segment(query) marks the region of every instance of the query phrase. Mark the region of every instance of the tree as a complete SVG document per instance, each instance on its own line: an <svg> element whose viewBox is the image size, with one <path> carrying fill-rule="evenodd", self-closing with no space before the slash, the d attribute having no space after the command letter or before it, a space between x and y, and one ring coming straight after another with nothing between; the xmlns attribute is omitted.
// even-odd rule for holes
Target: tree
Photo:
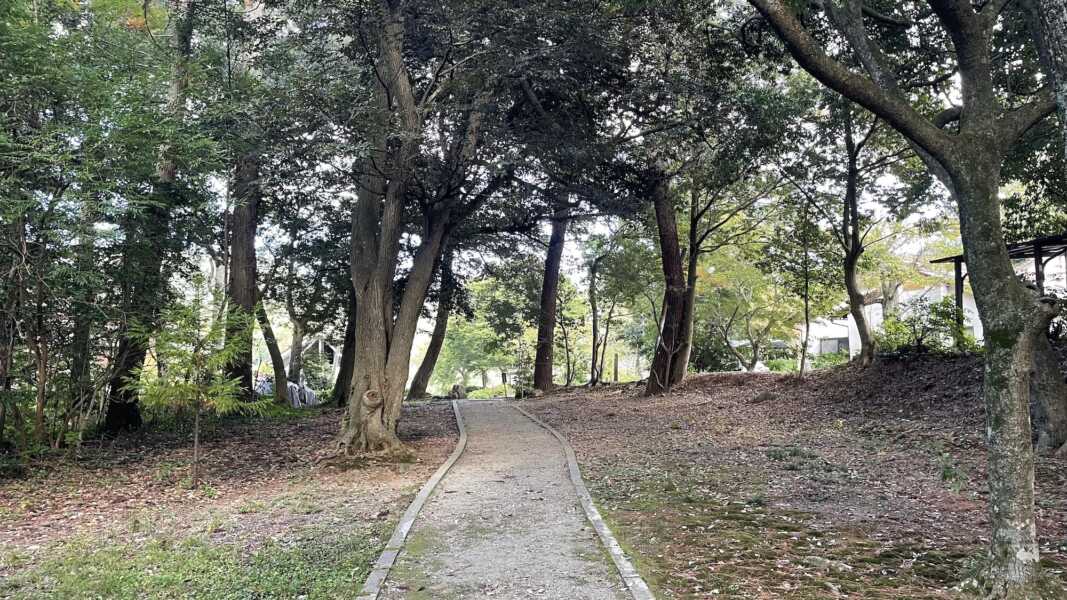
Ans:
<svg viewBox="0 0 1067 600"><path fill-rule="evenodd" d="M1026 0L1027 10L1039 12L1039 26L1035 27L1040 53L1046 69L1051 76L1060 113L1061 128L1063 135L1065 153L1067 153L1067 50L1067 4L1064 0ZM1064 170L1067 171L1067 154L1064 154Z"/></svg>
<svg viewBox="0 0 1067 600"><path fill-rule="evenodd" d="M708 289L698 296L702 301L697 308L702 314L701 321L708 323L714 336L732 353L740 366L747 371L754 371L774 341L791 338L794 326L802 319L802 309L789 291L767 276L756 266L759 250L731 248L729 252L719 252L708 262L709 277L703 280Z"/></svg>
<svg viewBox="0 0 1067 600"><path fill-rule="evenodd" d="M861 108L831 92L825 92L822 107L823 116L818 120L821 130L817 141L808 148L797 162L785 169L786 177L794 189L805 198L805 205L813 213L830 224L833 238L841 253L842 274L850 312L860 340L860 348L856 358L863 367L871 365L875 356L874 338L866 316L867 295L860 286L860 263L868 247L883 240L869 237L878 222L863 205L872 201L865 195L874 195L879 201L898 191L897 186L880 183L881 179L895 162L907 157L907 148L894 147L896 140L886 135L884 124ZM897 292L895 287L883 289L884 297L891 297Z"/></svg>
<svg viewBox="0 0 1067 600"><path fill-rule="evenodd" d="M457 282L452 267L454 249L450 247L445 253L439 268L439 284L438 303L434 325L428 347L421 363L410 386L409 398L418 399L426 396L426 391L444 343L450 315L454 309L453 301L456 293Z"/></svg>
<svg viewBox="0 0 1067 600"><path fill-rule="evenodd" d="M543 284L541 289L536 352L534 361L533 388L540 390L549 390L554 387L553 376L555 337L555 329L557 321L557 299L559 291L560 270L564 248L566 232L570 221L569 209L565 208L555 212L550 220L551 226L551 234L548 242L544 270Z"/></svg>
<svg viewBox="0 0 1067 600"><path fill-rule="evenodd" d="M812 197L802 194L781 194L786 197L779 202L782 206L773 225L773 230L769 242L763 246L763 257L756 264L774 280L775 284L800 299L802 305L803 331L798 351L798 370L800 377L805 373L810 342L810 332L812 316L821 316L832 310L839 299L838 291L831 236L821 229L815 217Z"/></svg>
<svg viewBox="0 0 1067 600"><path fill-rule="evenodd" d="M159 328L136 329L133 334L142 338L142 343L151 347L149 355L155 365L150 370L142 366L128 385L135 390L146 404L180 412L190 410L193 415L193 450L191 487L199 486L200 425L204 413L223 415L238 412L261 414L269 408L270 401L242 402L241 378L227 378L227 371L235 356L243 350L243 336L231 335L237 320L243 320L244 328L251 328L251 315L227 310L226 302L208 299L206 284L198 277L192 281L191 296L187 302L175 302L162 311Z"/></svg>
<svg viewBox="0 0 1067 600"><path fill-rule="evenodd" d="M1033 450L1030 439L1029 397L1030 385L1028 374L1038 337L1043 335L1056 311L1054 301L1031 294L1016 278L1004 242L997 194L1005 151L1056 107L1051 88L1037 84L1038 94L1019 95L1000 86L994 74L1009 61L1027 58L1027 47L1017 43L1022 23L1018 9L1003 1L987 2L978 8L962 0L932 0L900 7L909 13L903 18L865 9L865 2L826 3L824 15L843 42L832 47L817 40L788 4L777 0L750 0L773 28L797 62L823 84L874 113L903 135L957 202L966 258L980 316L987 334L984 396L988 425L990 504L992 528L984 585L993 598L1032 598L1040 595L1041 574L1033 504ZM911 59L927 61L937 74L958 74L960 106L935 106L932 110L914 101L916 94L906 91L917 82L907 81L889 60L911 50ZM944 54L927 53L908 44L889 46L920 24L944 32ZM839 48L848 55L836 58L826 53L829 48ZM934 87L949 78L934 76ZM1017 76L1022 75L1018 64L1011 65ZM942 55L953 58L951 65L941 60ZM920 11L920 4L928 5L929 12ZM955 132L944 129L955 122ZM864 73L849 67L857 63ZM1032 77L1036 69L1024 71Z"/></svg>
<svg viewBox="0 0 1067 600"><path fill-rule="evenodd" d="M164 262L170 243L171 210L178 201L177 164L172 141L164 140L159 147L160 158L153 182L153 200L128 215L124 270L127 279L133 282L124 311L128 319L120 326L125 330L135 327L150 326L157 321L159 307L167 287L167 275ZM121 335L111 382L104 428L113 433L141 426L141 418L134 389L126 385L143 364L147 349L143 337ZM168 37L173 60L167 107L173 120L180 123L185 116L190 65L193 54L193 35L199 8L197 0L172 0L170 12Z"/></svg>

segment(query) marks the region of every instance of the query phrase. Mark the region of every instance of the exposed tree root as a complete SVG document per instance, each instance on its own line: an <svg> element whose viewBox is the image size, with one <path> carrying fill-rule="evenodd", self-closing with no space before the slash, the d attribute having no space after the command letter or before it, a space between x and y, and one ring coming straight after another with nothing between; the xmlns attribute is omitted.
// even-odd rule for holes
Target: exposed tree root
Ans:
<svg viewBox="0 0 1067 600"><path fill-rule="evenodd" d="M960 585L959 589L973 597L985 600L1057 600L1067 597L1067 590L1061 581L1040 571L1033 580L1025 583L1017 582L1012 584L1009 577L999 576L993 573L990 566L990 559L987 555L971 568L972 575Z"/></svg>

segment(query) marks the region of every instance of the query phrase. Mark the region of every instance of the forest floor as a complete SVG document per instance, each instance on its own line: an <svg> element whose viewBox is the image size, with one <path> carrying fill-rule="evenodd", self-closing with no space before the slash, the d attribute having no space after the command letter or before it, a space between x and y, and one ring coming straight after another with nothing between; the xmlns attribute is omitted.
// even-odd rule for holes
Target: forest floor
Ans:
<svg viewBox="0 0 1067 600"><path fill-rule="evenodd" d="M345 470L314 466L313 457L337 434L341 410L309 408L297 415L263 419L228 419L215 424L203 435L202 485L189 489L191 438L188 432L158 431L109 443L84 443L75 457L37 461L23 479L0 480L0 597L11 598L338 598L355 596L398 519L420 486L455 447L457 432L449 403L433 403L406 407L400 433L415 455L412 463L368 464Z"/></svg>
<svg viewBox="0 0 1067 600"><path fill-rule="evenodd" d="M661 598L946 598L972 572L988 536L980 363L977 358L925 358L886 360L878 370L848 366L814 373L802 380L777 374L717 374L691 377L668 396L645 398L635 384L564 390L522 403L524 407L566 434L575 447L589 488L616 535L634 556L643 575ZM1037 501L1043 558L1052 575L1067 579L1067 461L1039 458L1037 465Z"/></svg>

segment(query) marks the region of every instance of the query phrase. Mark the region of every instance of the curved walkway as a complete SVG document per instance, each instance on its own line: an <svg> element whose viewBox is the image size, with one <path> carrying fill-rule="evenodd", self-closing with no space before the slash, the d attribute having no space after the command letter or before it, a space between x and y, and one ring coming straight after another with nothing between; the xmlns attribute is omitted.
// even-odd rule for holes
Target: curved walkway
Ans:
<svg viewBox="0 0 1067 600"><path fill-rule="evenodd" d="M378 597L389 599L464 599L469 598L601 600L623 600L630 597L622 579L586 517L568 477L568 463L563 448L553 435L502 401L464 401L459 404L467 433L467 449L448 473L420 513Z"/></svg>

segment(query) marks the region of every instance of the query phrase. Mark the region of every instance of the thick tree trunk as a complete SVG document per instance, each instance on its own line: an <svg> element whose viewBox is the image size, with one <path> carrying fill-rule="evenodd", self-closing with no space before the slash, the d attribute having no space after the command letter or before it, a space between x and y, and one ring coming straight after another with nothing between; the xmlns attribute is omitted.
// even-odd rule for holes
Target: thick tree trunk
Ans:
<svg viewBox="0 0 1067 600"><path fill-rule="evenodd" d="M551 234L546 256L540 302L538 330L533 379L534 388L543 391L552 390L553 384L554 341L557 311L557 299L561 262L569 220L567 211L558 211L553 216L551 222Z"/></svg>
<svg viewBox="0 0 1067 600"><path fill-rule="evenodd" d="M865 312L865 297L859 287L857 275L857 263L860 257L848 252L844 264L844 278L849 304L849 310L855 322L860 340L860 349L856 359L864 367L872 365L876 350Z"/></svg>
<svg viewBox="0 0 1067 600"><path fill-rule="evenodd" d="M427 397L427 388L446 336L449 318L452 308L453 287L442 270L442 290L438 305L434 328L424 357L411 383L408 397L412 400ZM450 269L447 258L442 265L442 269Z"/></svg>
<svg viewBox="0 0 1067 600"><path fill-rule="evenodd" d="M127 234L128 244L123 259L123 277L130 282L125 312L127 320L120 325L119 343L110 378L104 425L105 431L112 435L142 427L142 420L136 392L129 388L136 374L142 368L147 351L147 340L133 332L130 326L137 322L142 328L151 330L156 322L166 289L166 276L164 269L165 240L169 234L170 210L162 206L153 205L145 209L146 214L133 219ZM163 192L163 203L169 202L170 192Z"/></svg>
<svg viewBox="0 0 1067 600"><path fill-rule="evenodd" d="M264 342L270 355L274 377L274 393L276 402L287 406L289 401L288 396L287 379L284 360L266 310L262 302L262 294L257 293L258 302L255 307L255 315L263 336Z"/></svg>
<svg viewBox="0 0 1067 600"><path fill-rule="evenodd" d="M1033 292L1025 288L1016 276L1003 239L997 194L1000 170L997 141L990 140L987 144L971 149L952 170L954 189L959 207L964 250L979 313L984 327L986 351L984 385L989 461L990 510L992 526L987 582L996 598L1028 598L1037 585L1040 571L1034 508L1034 464L1029 406L1030 396L1030 373L1035 351L1053 316L1052 305L1038 302Z"/></svg>
<svg viewBox="0 0 1067 600"><path fill-rule="evenodd" d="M255 239L258 219L257 212L261 192L259 186L259 158L251 153L240 158L235 168L234 187L236 202L231 220L230 243L230 262L228 287L229 313L226 333L228 338L237 338L240 348L228 368L230 378L240 379L243 399L251 400L253 395L252 366L253 346L251 322L257 298Z"/></svg>
<svg viewBox="0 0 1067 600"><path fill-rule="evenodd" d="M687 373L690 359L692 353L695 315L696 290L699 262L699 254L693 254L693 244L691 244L687 267L686 284L681 317L681 323L677 345L678 350L671 364L671 374L670 381L672 386L681 382Z"/></svg>
<svg viewBox="0 0 1067 600"><path fill-rule="evenodd" d="M355 357L356 320L356 303L354 291L349 290L349 299L347 313L347 320L338 373L332 393L332 402L341 408L348 404L352 381Z"/></svg>
<svg viewBox="0 0 1067 600"><path fill-rule="evenodd" d="M129 325L137 321L143 328L152 329L157 319L167 285L167 277L164 271L165 255L169 249L171 205L177 194L175 188L177 166L167 143L160 145L160 160L153 185L154 202L138 214L129 216L122 267L124 279L130 286L124 307L126 319L120 326L118 352L110 380L104 429L111 434L140 427L142 422L136 394L126 388L135 374L142 366L147 351L146 340L132 333ZM167 109L178 119L185 115L185 94L188 83L188 62L191 55L196 9L193 0L173 0L171 22L173 29L170 41L177 55L172 70Z"/></svg>
<svg viewBox="0 0 1067 600"><path fill-rule="evenodd" d="M665 282L664 306L662 324L645 391L646 396L670 391L671 386L672 365L677 355L678 341L682 334L686 286L683 271L675 211L670 196L670 181L662 169L658 168L652 173L651 190L657 226L662 266Z"/></svg>
<svg viewBox="0 0 1067 600"><path fill-rule="evenodd" d="M302 356L306 325L302 321L295 319L291 319L293 328L292 342L290 350L290 355L288 376L288 380L293 382L299 384L302 373Z"/></svg>
<svg viewBox="0 0 1067 600"><path fill-rule="evenodd" d="M1041 336L1036 340L1033 367L1031 374L1031 409L1033 417L1033 424L1037 438L1036 449L1041 452L1055 451L1067 442L1067 388L1057 355L1046 336Z"/></svg>
<svg viewBox="0 0 1067 600"><path fill-rule="evenodd" d="M949 134L917 114L880 56L871 50L864 29L861 3L827 4L829 13L872 79L852 74L847 67L825 55L787 5L775 0L749 0L771 23L799 64L825 84L869 109L907 137L933 174L939 177L953 193L958 204L964 253L985 335L986 356L983 394L986 407L991 530L985 594L998 600L1039 598L1041 571L1034 510L1034 461L1029 413L1030 375L1038 337L1044 335L1056 308L1053 303L1040 301L1017 278L1003 240L998 195L1002 155L1028 127L1044 116L1048 103L1042 99L1010 113L1001 111L993 83L991 45L998 19L975 14L971 3L930 3L951 36L959 68L961 106L958 133ZM981 10L998 10L1004 3L986 3Z"/></svg>
<svg viewBox="0 0 1067 600"><path fill-rule="evenodd" d="M385 302L384 287L377 278L371 278L362 289L357 306L357 336L355 366L346 427L339 442L345 453L352 454L371 452L396 452L402 448L396 429L410 366L410 355L421 307L431 280L436 255L440 250L443 230L427 236L415 257L396 319L386 315L385 311L390 305Z"/></svg>

